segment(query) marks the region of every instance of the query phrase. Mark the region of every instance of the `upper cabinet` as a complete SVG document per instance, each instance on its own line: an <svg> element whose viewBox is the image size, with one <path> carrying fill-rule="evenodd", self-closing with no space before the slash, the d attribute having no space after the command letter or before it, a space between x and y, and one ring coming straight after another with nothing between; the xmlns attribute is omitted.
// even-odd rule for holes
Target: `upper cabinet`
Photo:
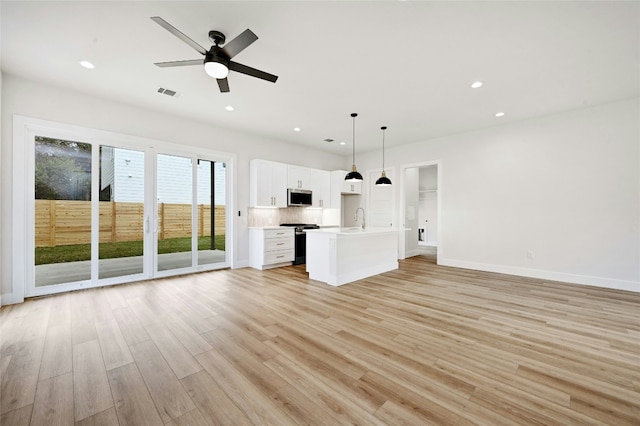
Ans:
<svg viewBox="0 0 640 426"><path fill-rule="evenodd" d="M250 160L250 207L287 207L287 165L282 163L273 162L259 159Z"/></svg>
<svg viewBox="0 0 640 426"><path fill-rule="evenodd" d="M331 208L331 174L327 171L315 169L310 169L310 188L312 191L312 199L313 207L324 208Z"/></svg>
<svg viewBox="0 0 640 426"><path fill-rule="evenodd" d="M312 207L321 208L330 208L332 195L331 172L323 170L315 169L258 159L252 159L250 163L250 207L287 207L287 188L312 190Z"/></svg>
<svg viewBox="0 0 640 426"><path fill-rule="evenodd" d="M305 167L290 165L288 165L287 168L288 184L288 188L300 189L304 189L311 190L311 186L310 175L311 169Z"/></svg>
<svg viewBox="0 0 640 426"><path fill-rule="evenodd" d="M288 165L288 178L287 180L289 188L311 190L312 192L312 207L323 208L330 208L331 184L330 172L322 170L292 165Z"/></svg>
<svg viewBox="0 0 640 426"><path fill-rule="evenodd" d="M362 182L346 182L344 179L348 171L338 170L330 172L331 187L330 191L331 197L331 207L334 209L341 209L342 203L341 195L357 195L361 194L362 188Z"/></svg>
<svg viewBox="0 0 640 426"><path fill-rule="evenodd" d="M349 172L341 170L331 172L331 176L333 188L334 193L345 194L362 194L362 181L354 182L348 182L343 179Z"/></svg>

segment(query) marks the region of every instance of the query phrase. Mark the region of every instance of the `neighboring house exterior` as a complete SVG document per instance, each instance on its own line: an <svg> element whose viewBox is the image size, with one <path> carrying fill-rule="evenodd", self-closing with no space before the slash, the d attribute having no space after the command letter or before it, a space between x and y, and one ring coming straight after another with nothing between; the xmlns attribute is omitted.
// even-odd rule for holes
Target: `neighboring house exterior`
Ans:
<svg viewBox="0 0 640 426"><path fill-rule="evenodd" d="M143 202L144 190L144 152L103 146L101 154L101 177L100 188L102 201L129 202ZM159 203L184 204L191 203L192 172L190 159L181 157L165 155L157 155L157 199ZM197 204L211 205L211 161L200 161L197 167ZM214 205L225 205L225 164L220 162L214 162Z"/></svg>

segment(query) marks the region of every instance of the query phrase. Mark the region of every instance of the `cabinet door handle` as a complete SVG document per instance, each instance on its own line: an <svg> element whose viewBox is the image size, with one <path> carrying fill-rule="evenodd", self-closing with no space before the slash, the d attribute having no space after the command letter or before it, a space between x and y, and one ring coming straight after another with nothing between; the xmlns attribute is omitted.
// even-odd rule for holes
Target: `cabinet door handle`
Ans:
<svg viewBox="0 0 640 426"><path fill-rule="evenodd" d="M283 243L277 243L276 245L280 246L285 244Z"/></svg>
<svg viewBox="0 0 640 426"><path fill-rule="evenodd" d="M285 255L281 255L277 256L277 258L283 258L284 256Z"/></svg>

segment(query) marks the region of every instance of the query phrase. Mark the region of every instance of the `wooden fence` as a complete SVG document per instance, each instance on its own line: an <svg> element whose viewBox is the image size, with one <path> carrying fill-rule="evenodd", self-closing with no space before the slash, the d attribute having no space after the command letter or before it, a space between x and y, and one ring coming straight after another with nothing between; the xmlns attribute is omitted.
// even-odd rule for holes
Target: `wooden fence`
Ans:
<svg viewBox="0 0 640 426"><path fill-rule="evenodd" d="M91 243L91 201L43 200L35 200L35 239L36 247L50 247L63 245ZM144 222L144 209L142 203L115 202L99 202L99 228L100 242L138 241L143 239ZM191 237L191 204L171 204L161 203L158 207L158 239ZM211 205L197 205L197 215L199 236L211 236ZM225 205L215 205L214 216L215 235L225 235Z"/></svg>

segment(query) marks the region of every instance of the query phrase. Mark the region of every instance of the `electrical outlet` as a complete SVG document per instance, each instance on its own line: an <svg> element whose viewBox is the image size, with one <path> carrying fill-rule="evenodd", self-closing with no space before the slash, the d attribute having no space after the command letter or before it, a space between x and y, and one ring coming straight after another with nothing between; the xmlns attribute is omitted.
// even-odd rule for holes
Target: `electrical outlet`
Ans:
<svg viewBox="0 0 640 426"><path fill-rule="evenodd" d="M530 250L526 252L527 259L529 259L530 260L534 258L534 252Z"/></svg>

